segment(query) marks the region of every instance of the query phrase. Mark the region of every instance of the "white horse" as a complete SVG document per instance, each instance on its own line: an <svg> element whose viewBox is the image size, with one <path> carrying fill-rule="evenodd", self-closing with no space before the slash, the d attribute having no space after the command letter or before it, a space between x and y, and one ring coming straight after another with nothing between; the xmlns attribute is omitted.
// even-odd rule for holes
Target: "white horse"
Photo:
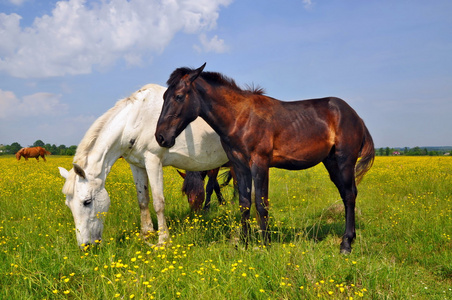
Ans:
<svg viewBox="0 0 452 300"><path fill-rule="evenodd" d="M103 223L103 218L109 209L110 199L105 187L105 180L113 165L119 157L123 156L130 165L136 187L138 200L141 212L141 232L145 235L155 232L149 209L149 199L148 181L151 188L154 208L157 216L158 224L158 245L162 245L170 240L164 212L163 173L162 166L173 166L181 169L195 171L208 170L219 167L228 161L218 135L201 118L190 124L187 128L177 139L175 146L169 149L160 147L156 141L154 135L158 118L163 104L163 95L166 88L152 84L148 84L125 99L118 101L116 105L96 120L86 133L78 147L74 158L73 169L69 170L59 167L60 173L66 180L62 190L66 197L66 205L71 209L75 224L77 241L80 247L100 242L102 237Z"/></svg>

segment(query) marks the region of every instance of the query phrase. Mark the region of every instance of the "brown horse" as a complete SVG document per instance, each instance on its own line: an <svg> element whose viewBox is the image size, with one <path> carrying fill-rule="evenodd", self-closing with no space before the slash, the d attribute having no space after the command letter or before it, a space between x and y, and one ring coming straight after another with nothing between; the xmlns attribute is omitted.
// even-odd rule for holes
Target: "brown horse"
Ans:
<svg viewBox="0 0 452 300"><path fill-rule="evenodd" d="M372 138L362 119L344 100L332 97L302 101L284 102L265 96L262 90L244 90L238 87L234 81L218 73L210 72L202 72L206 64L197 69L179 68L172 73L167 83L169 87L164 95L164 103L154 136L162 147L173 147L176 138L187 125L199 116L205 120L217 133L237 175L239 192L239 200L242 218L243 235L246 245L248 241L252 182L255 188L255 201L265 244L269 242L268 223L268 198L269 168L274 167L292 170L308 169L322 162L328 171L332 181L336 186L344 203L346 225L340 248L342 253L350 253L353 240L356 236L355 229L355 202L357 194L356 185L372 165L375 154Z"/></svg>
<svg viewBox="0 0 452 300"><path fill-rule="evenodd" d="M37 161L39 161L39 156L41 156L45 162L46 160L45 155L50 155L51 153L43 148L38 146L39 147L24 148L20 149L16 154L17 161L18 160L20 160L22 156L24 157L27 162L29 158L36 158Z"/></svg>

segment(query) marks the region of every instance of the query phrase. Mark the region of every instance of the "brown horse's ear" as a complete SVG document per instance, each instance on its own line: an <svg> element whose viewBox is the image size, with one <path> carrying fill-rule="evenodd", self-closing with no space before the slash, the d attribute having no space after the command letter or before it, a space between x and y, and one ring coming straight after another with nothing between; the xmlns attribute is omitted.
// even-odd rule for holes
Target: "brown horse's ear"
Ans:
<svg viewBox="0 0 452 300"><path fill-rule="evenodd" d="M77 164L75 163L73 163L73 167L76 174L81 177L85 179L86 179L85 171Z"/></svg>
<svg viewBox="0 0 452 300"><path fill-rule="evenodd" d="M194 83L192 82L197 79L202 72L206 65L206 63L205 62L202 66L190 73L188 80L189 78L190 83Z"/></svg>
<svg viewBox="0 0 452 300"><path fill-rule="evenodd" d="M178 169L177 171L180 175L181 177L185 179L186 175L187 174L180 172Z"/></svg>

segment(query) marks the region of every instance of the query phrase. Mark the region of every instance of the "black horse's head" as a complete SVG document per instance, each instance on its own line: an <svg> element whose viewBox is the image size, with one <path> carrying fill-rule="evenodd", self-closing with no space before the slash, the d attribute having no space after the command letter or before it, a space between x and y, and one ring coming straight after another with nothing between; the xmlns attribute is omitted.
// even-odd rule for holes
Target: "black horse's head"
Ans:
<svg viewBox="0 0 452 300"><path fill-rule="evenodd" d="M200 115L200 103L198 91L194 87L194 82L202 72L206 64L204 63L201 67L195 70L186 68L180 68L175 70L171 75L167 83L168 88L163 97L164 101L161 113L157 125L155 135L156 139L160 146L170 148L175 144L176 137L193 121Z"/></svg>

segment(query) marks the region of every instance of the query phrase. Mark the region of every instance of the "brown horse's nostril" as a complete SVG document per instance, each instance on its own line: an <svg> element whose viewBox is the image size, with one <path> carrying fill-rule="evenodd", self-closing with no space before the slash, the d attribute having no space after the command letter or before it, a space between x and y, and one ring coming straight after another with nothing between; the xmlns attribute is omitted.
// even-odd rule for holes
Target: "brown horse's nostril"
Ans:
<svg viewBox="0 0 452 300"><path fill-rule="evenodd" d="M157 137L157 142L158 142L160 146L164 146L165 140L163 136L164 135L159 134Z"/></svg>

